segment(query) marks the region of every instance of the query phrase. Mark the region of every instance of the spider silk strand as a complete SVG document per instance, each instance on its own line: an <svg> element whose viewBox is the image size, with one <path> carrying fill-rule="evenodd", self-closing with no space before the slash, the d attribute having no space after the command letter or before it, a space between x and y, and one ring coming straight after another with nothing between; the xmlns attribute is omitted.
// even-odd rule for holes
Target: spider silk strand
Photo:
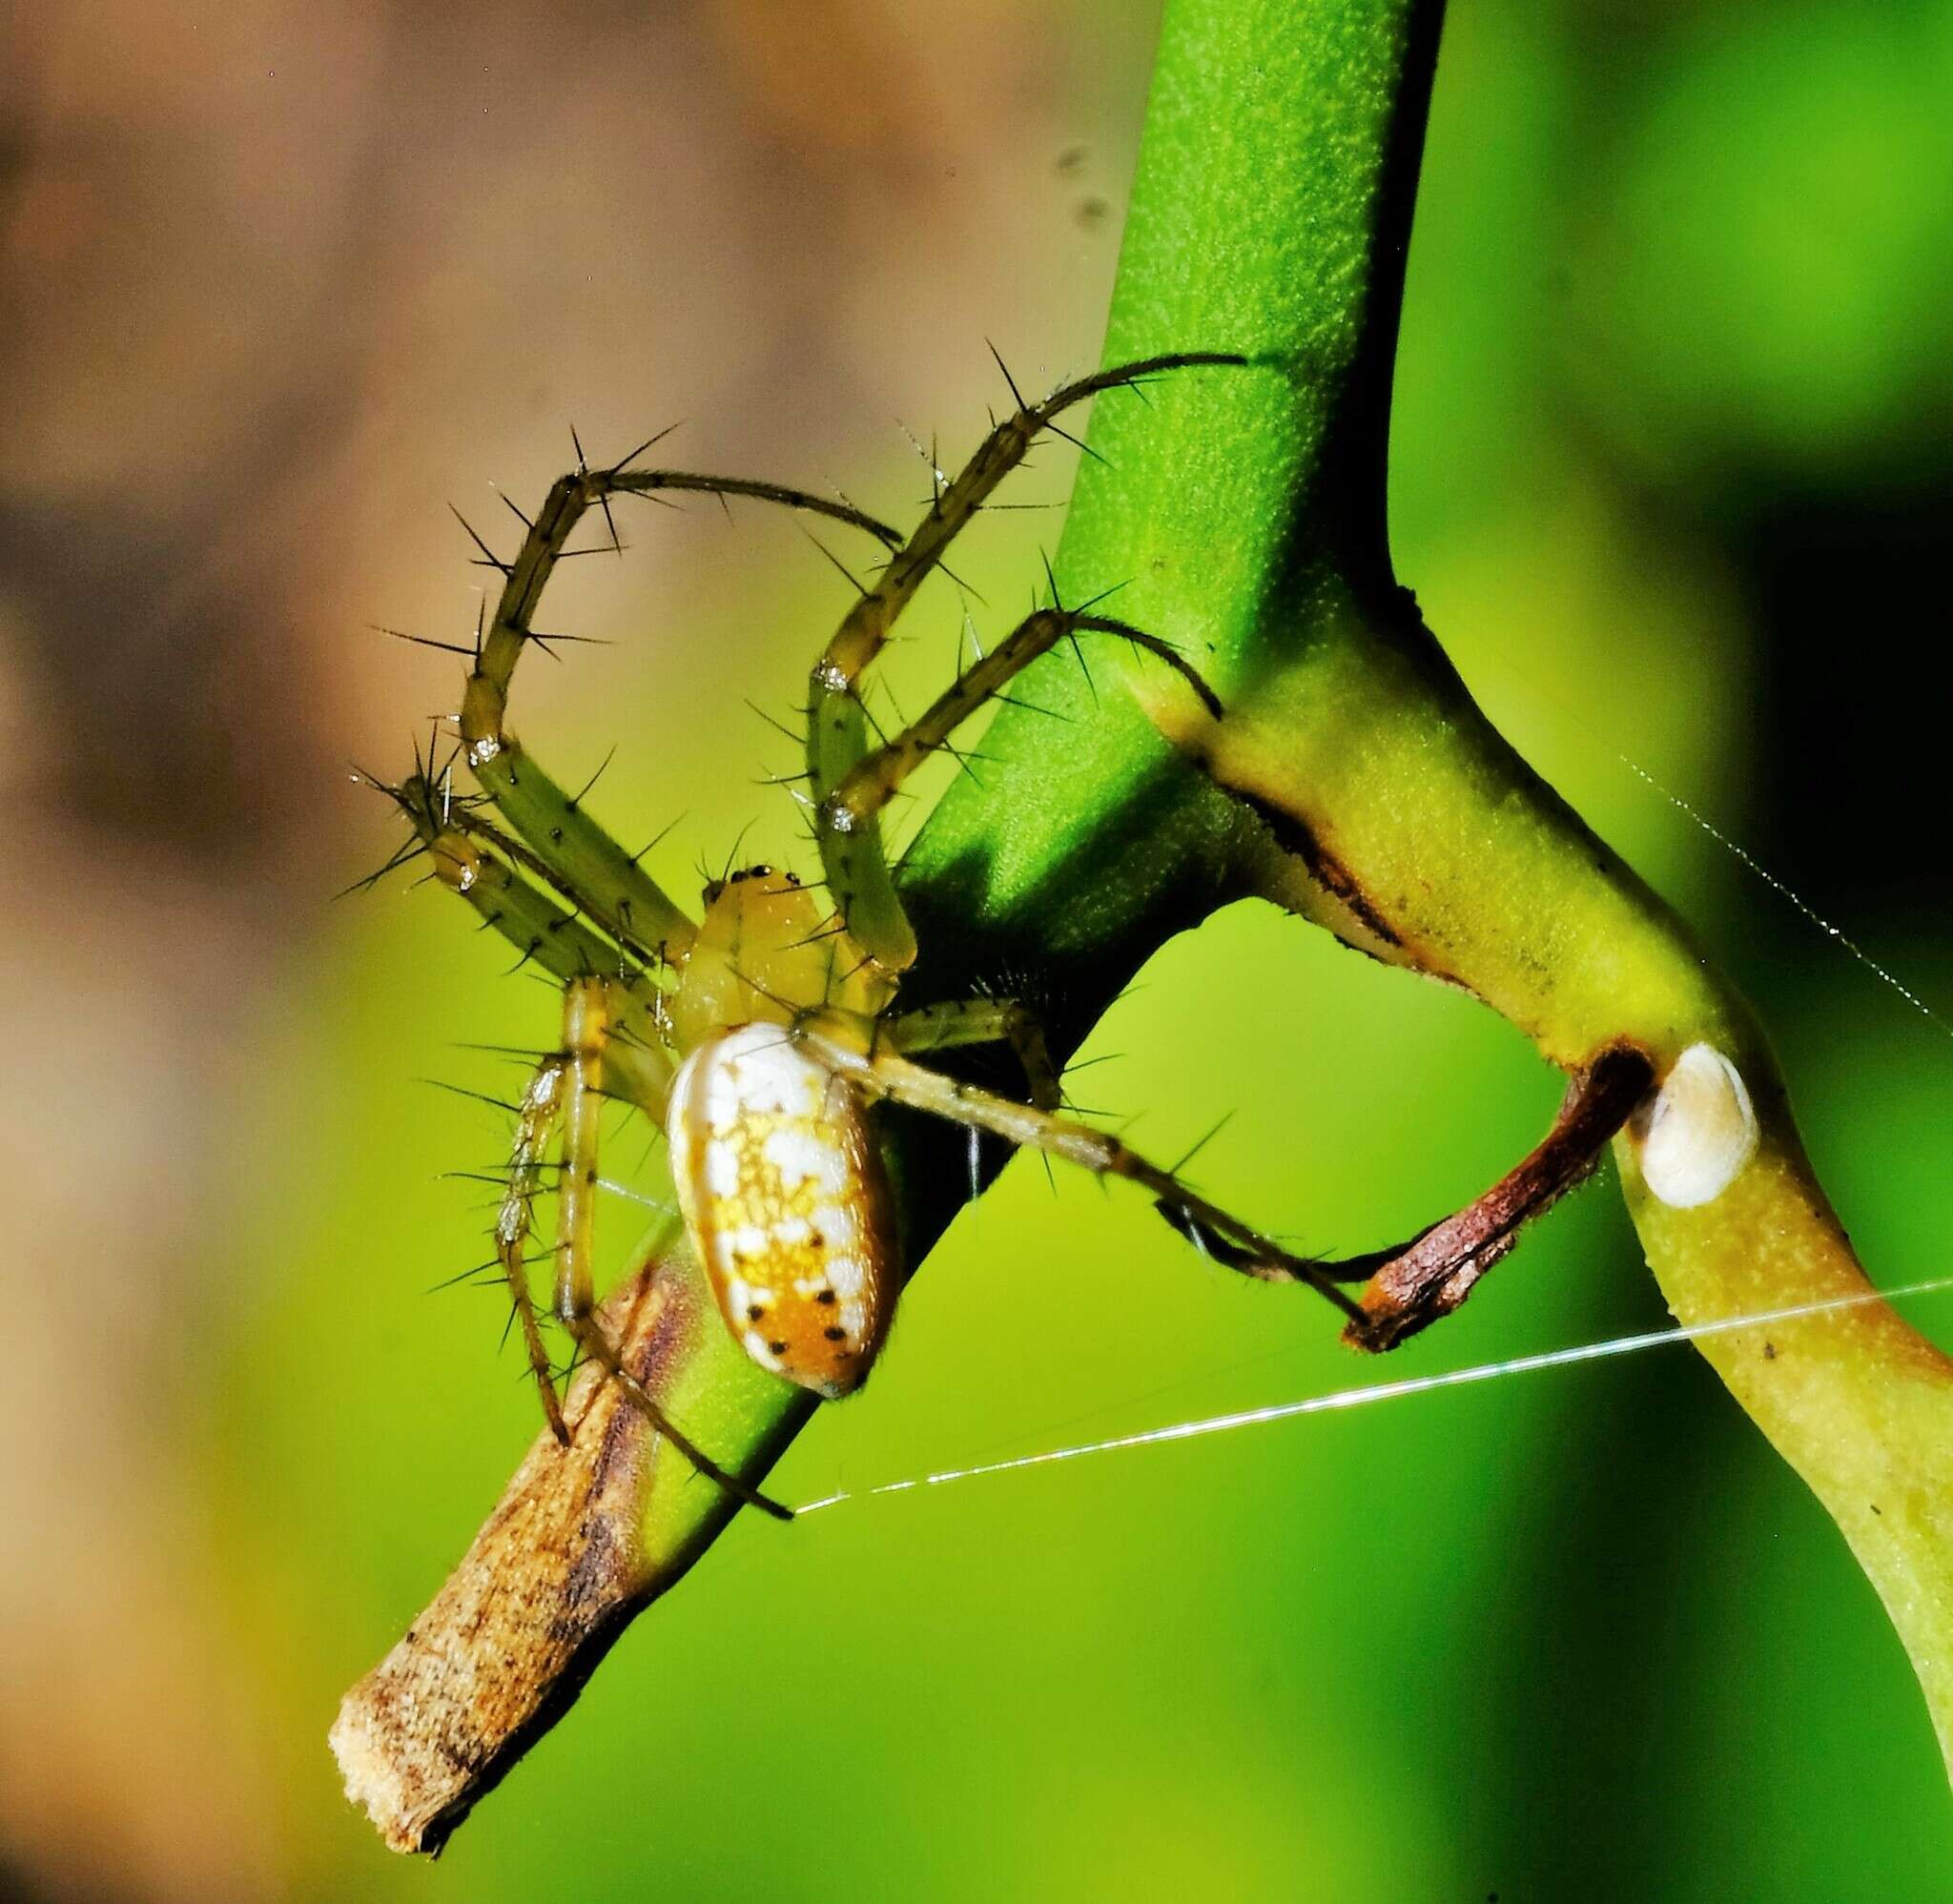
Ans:
<svg viewBox="0 0 1953 1904"><path fill-rule="evenodd" d="M1953 1275L1884 1290L1876 1290L1690 1325L1666 1328L1387 1382L1347 1388L1288 1402L1202 1418L1109 1438L883 1483L864 1489L839 1491L795 1506L799 1518L839 1505L1102 1455L1164 1444L1479 1383L1516 1375L1594 1361L1871 1305L1914 1299L1953 1289Z"/></svg>

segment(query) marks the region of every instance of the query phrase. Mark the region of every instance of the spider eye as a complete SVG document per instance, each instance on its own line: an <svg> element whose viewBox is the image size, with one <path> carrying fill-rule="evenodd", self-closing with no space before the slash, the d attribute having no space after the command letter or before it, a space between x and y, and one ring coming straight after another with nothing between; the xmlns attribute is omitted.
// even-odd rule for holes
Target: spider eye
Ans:
<svg viewBox="0 0 1953 1904"><path fill-rule="evenodd" d="M706 885L703 891L703 904L707 907L712 906L720 897L725 890L725 881L713 880Z"/></svg>

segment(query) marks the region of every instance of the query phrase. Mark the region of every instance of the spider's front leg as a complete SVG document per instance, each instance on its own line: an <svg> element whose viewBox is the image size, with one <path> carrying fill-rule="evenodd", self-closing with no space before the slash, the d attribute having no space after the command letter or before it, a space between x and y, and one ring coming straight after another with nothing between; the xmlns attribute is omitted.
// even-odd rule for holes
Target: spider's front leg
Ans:
<svg viewBox="0 0 1953 1904"><path fill-rule="evenodd" d="M1159 659L1182 677L1214 718L1221 718L1222 706L1199 674L1170 644L1114 618L1057 607L1034 611L1002 642L970 666L915 722L855 761L816 809L821 837L859 842L878 839L878 816L906 780L946 743L956 728L1024 669L1061 642L1084 633L1111 635ZM852 932L860 937L860 928L842 904Z"/></svg>
<svg viewBox="0 0 1953 1904"><path fill-rule="evenodd" d="M889 640L894 624L927 575L940 563L949 544L1060 414L1098 392L1139 385L1153 374L1200 365L1241 365L1246 359L1232 354L1188 353L1147 359L1095 374L1064 386L1038 404L1023 404L996 427L955 481L937 488L929 514L894 553L876 583L852 607L811 675L807 757L826 882L854 940L885 971L899 972L914 962L916 946L884 855L877 817L881 801L862 802L867 783L856 781L846 801L834 799L870 754L868 719L860 696L860 681ZM1026 654L987 686L960 703L960 709L921 754L940 746L949 729L1035 655ZM1134 639L1138 632L1118 624L1075 618L1053 633L1045 647L1067 633L1096 624ZM1138 636L1140 644L1170 655L1164 645Z"/></svg>
<svg viewBox="0 0 1953 1904"><path fill-rule="evenodd" d="M517 949L520 966L534 964L566 985L586 977L603 976L609 988L614 1034L608 1059L620 1093L656 1116L671 1069L663 1048L659 1000L651 977L627 950L605 936L539 884L549 872L522 844L502 834L424 764L400 784L371 783L398 805L417 838L389 861L383 871L424 853L436 879L468 903L483 924Z"/></svg>
<svg viewBox="0 0 1953 1904"><path fill-rule="evenodd" d="M561 559L592 551L568 549L566 543L588 509L600 508L608 520L612 496L659 497L670 491L746 497L836 520L873 535L890 548L900 546L899 534L849 504L769 482L630 467L628 459L608 469L579 468L556 481L535 519L524 518L525 537L514 560L504 563L476 536L484 563L504 578L493 614L478 639L458 721L465 757L481 788L513 831L532 870L565 893L608 935L644 964L668 961L689 945L696 930L688 915L643 871L637 856L629 855L582 810L582 795L569 793L534 762L505 727L508 694L517 661L530 644L553 654L553 643L569 638L535 630L534 619L547 583Z"/></svg>

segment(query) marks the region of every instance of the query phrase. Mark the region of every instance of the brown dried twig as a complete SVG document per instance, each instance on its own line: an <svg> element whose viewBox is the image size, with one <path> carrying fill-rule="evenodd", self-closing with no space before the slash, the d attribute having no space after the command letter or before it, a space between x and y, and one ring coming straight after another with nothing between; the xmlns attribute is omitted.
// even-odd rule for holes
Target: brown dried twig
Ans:
<svg viewBox="0 0 1953 1904"><path fill-rule="evenodd" d="M736 1505L714 1489L697 1539L674 1556L648 1558L640 1534L648 1490L665 1475L685 1485L644 1418L594 1366L573 1380L564 1408L573 1438L566 1448L541 1433L456 1569L397 1645L345 1697L329 1738L348 1789L393 1850L436 1853L474 1805L565 1712L624 1628L686 1568ZM693 1331L695 1293L680 1266L654 1258L602 1311L627 1367L652 1390Z"/></svg>
<svg viewBox="0 0 1953 1904"><path fill-rule="evenodd" d="M1572 1083L1552 1131L1520 1163L1465 1208L1427 1230L1378 1266L1360 1298L1365 1319L1345 1330L1345 1341L1374 1353L1388 1350L1461 1305L1482 1276L1515 1246L1522 1225L1542 1213L1593 1171L1603 1149L1654 1085L1654 1070L1644 1052L1625 1043L1603 1051Z"/></svg>

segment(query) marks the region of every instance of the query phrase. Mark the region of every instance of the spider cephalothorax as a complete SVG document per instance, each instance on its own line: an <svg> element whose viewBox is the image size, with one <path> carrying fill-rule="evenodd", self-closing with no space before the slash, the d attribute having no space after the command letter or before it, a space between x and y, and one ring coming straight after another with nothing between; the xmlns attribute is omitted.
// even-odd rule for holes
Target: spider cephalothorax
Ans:
<svg viewBox="0 0 1953 1904"><path fill-rule="evenodd" d="M522 1100L495 1241L551 1428L567 1439L525 1267L535 1200L553 1173L558 1197L553 1316L692 1462L743 1498L782 1513L698 1449L622 1363L596 1313L591 1265L599 1109L606 1095L641 1107L666 1129L684 1222L728 1327L758 1364L826 1398L848 1394L863 1381L882 1342L901 1279L900 1239L868 1109L886 1098L1142 1183L1182 1230L1228 1265L1264 1280L1309 1282L1354 1315L1321 1265L1290 1255L1100 1130L1058 1114L1059 1089L1037 1023L1013 1001L982 997L902 1010L898 987L917 950L882 850L878 815L904 782L975 711L1059 641L1103 635L1157 658L1215 713L1215 697L1175 648L1157 637L1085 608L1039 607L958 677L915 722L873 747L859 688L895 620L957 533L1059 413L1095 392L1135 385L1150 373L1241 359L1196 354L1150 360L1084 379L1004 420L907 539L848 504L767 483L642 469L580 467L555 483L512 563L477 544L504 585L477 643L456 727L480 793L458 796L430 761L392 792L442 881L565 988L563 1045L543 1057ZM880 540L890 560L850 611L811 673L806 748L812 809L833 916L792 874L758 866L710 883L695 922L526 753L504 725L509 680L525 645L546 579L584 513L621 495L682 489L758 498L837 520ZM1022 1102L959 1080L922 1061L930 1054L984 1043L1014 1049L1029 1089Z"/></svg>

